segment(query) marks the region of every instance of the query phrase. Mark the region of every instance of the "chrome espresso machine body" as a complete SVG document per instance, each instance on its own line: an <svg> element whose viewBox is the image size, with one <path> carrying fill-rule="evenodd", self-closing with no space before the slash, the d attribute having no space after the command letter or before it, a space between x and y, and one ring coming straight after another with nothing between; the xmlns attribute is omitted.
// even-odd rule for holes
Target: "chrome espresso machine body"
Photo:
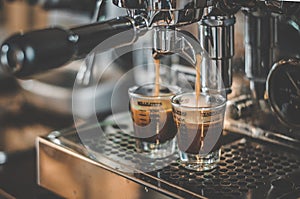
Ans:
<svg viewBox="0 0 300 199"><path fill-rule="evenodd" d="M125 119L122 127L111 122L111 117L98 123L87 123L83 125L50 133L47 137L37 138L38 164L38 184L67 198L80 198L115 197L119 194L132 198L148 197L169 198L214 198L218 197L239 198L259 198L300 197L299 171L300 159L298 154L300 150L300 33L300 3L288 1L228 0L112 0L113 4L127 11L127 16L122 16L106 21L100 21L102 1L94 1L96 9L94 16L97 22L67 30L62 28L50 28L22 34L16 34L9 38L2 44L0 57L2 67L20 78L27 78L34 74L59 67L71 61L85 57L97 46L109 38L124 32L129 33L97 49L99 53L115 48L131 45L150 30L154 31L151 40L153 48L153 56L162 57L169 57L180 53L176 75L181 74L195 81L195 71L189 70L196 62L196 53L204 53L201 69L201 82L203 89L222 90L227 93L228 100L222 142L223 143L221 160L217 169L207 172L191 172L181 167L176 160L176 155L168 160L157 160L148 165L165 165L158 169L147 172L134 168L134 172L128 172L127 167L131 167L133 162L139 161L134 155L134 138L123 131L129 121ZM244 31L244 56L235 57L234 47L242 45L235 41L235 23L242 24ZM90 131L100 126L107 131L104 137L97 137ZM76 134L80 131L85 133L84 139ZM181 57L188 62L181 63ZM117 189L124 190L118 193ZM83 87L87 85L82 81ZM168 165L163 164L169 161Z"/></svg>

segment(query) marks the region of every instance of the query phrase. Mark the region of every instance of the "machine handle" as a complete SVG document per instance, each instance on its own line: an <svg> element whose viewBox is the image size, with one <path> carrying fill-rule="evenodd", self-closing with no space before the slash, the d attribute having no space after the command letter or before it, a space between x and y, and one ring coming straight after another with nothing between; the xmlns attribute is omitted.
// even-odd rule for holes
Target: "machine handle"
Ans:
<svg viewBox="0 0 300 199"><path fill-rule="evenodd" d="M52 68L56 68L68 62L72 58L75 53L75 44L68 39L69 35L67 31L60 28L51 28L47 29L29 32L25 34L19 33L14 35L9 38L2 44L1 49L1 64L7 71L12 72L17 76L24 77L32 74L41 72Z"/></svg>
<svg viewBox="0 0 300 199"><path fill-rule="evenodd" d="M47 70L59 67L73 60L79 59L85 56L94 48L99 44L110 37L119 33L129 30L129 33L112 42L104 46L98 51L104 51L121 44L131 43L135 39L134 22L130 17L121 17L104 22L91 24L66 30L57 27L34 31L23 34L16 34L7 39L1 46L0 57L1 66L8 71L12 73L19 78L25 78L34 74L46 71Z"/></svg>

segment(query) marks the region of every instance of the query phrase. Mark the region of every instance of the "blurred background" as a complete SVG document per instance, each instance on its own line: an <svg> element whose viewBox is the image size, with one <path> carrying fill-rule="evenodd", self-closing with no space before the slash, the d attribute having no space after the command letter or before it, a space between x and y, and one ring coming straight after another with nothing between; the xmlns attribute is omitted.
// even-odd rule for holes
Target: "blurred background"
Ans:
<svg viewBox="0 0 300 199"><path fill-rule="evenodd" d="M21 84L28 87L32 86L31 80L26 80L22 83L14 78L6 75L0 70L0 198L9 197L5 192L14 197L19 198L58 198L44 189L38 187L36 183L36 161L34 144L36 136L47 135L51 130L63 128L72 124L72 117L68 112L63 111L59 114L49 108L44 104L45 108L39 108L40 103L43 103L43 98L33 102L29 93L26 93L26 89L22 89ZM55 25L66 27L86 23L90 21L90 14L86 12L71 13L64 10L47 11L39 6L33 6L23 1L0 1L0 43L10 35L16 32L25 32L30 30L43 28ZM70 77L72 81L75 76ZM55 99L55 93L52 97Z"/></svg>

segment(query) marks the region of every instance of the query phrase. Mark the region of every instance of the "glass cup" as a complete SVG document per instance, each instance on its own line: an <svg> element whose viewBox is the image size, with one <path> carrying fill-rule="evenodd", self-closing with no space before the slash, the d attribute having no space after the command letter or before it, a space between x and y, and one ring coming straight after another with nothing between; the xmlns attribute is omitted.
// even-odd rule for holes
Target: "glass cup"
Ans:
<svg viewBox="0 0 300 199"><path fill-rule="evenodd" d="M173 115L178 130L177 133L177 140L179 151L181 165L186 168L191 170L202 171L211 170L215 168L220 158L220 146L219 139L222 133L226 102L226 98L220 94L202 93L197 97L195 93L183 93L173 97L171 101L173 109Z"/></svg>
<svg viewBox="0 0 300 199"><path fill-rule="evenodd" d="M136 151L142 153L146 156L152 158L163 158L171 155L175 152L176 146L176 141L175 137L177 132L175 123L173 119L172 111L171 98L180 90L176 87L173 87L160 85L156 88L157 90L155 94L155 84L147 84L142 86L137 86L130 88L128 92L130 99L130 109L133 123L134 131L134 136L136 139Z"/></svg>

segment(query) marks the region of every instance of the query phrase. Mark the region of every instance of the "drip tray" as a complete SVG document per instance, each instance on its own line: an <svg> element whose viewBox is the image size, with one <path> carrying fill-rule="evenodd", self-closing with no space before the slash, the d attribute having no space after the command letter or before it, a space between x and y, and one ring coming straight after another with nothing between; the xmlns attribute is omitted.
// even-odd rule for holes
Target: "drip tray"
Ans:
<svg viewBox="0 0 300 199"><path fill-rule="evenodd" d="M216 169L208 172L195 172L184 169L179 165L177 154L166 159L151 160L141 159L137 154L134 146L135 140L130 134L122 132L115 124L104 128L111 130L103 136L86 136L80 140L74 128L61 134L57 131L51 134L46 138L38 138L37 142L38 150L38 181L40 185L68 198L109 198L114 198L122 196L128 198L232 198L265 198L277 192L270 183L277 180L284 179L290 182L290 178L300 171L300 157L292 151L272 145L250 139L243 138L228 144L223 145L221 159ZM300 185L292 181L293 185L289 190L294 191L299 189ZM138 162L143 162L143 168L133 167ZM90 129L84 135L89 135ZM82 143L89 146L84 148ZM150 165L148 170L146 165Z"/></svg>

